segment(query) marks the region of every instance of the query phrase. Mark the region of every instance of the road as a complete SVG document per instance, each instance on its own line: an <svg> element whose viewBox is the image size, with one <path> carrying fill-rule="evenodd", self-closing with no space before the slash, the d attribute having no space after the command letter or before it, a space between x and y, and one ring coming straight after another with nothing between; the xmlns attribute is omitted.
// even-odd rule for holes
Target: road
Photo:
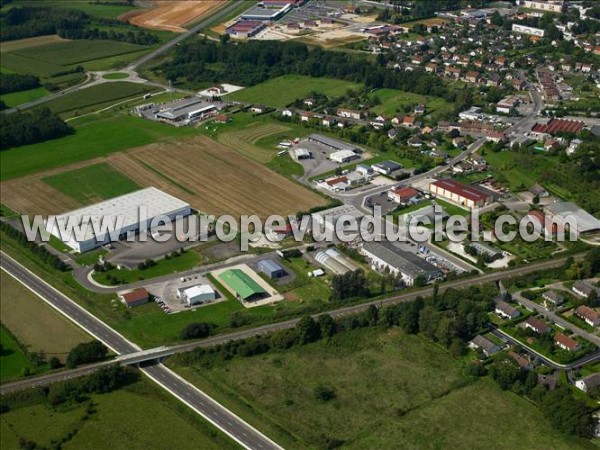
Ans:
<svg viewBox="0 0 600 450"><path fill-rule="evenodd" d="M196 34L202 29L206 27L235 10L238 6L236 1L231 1L230 3L186 32L182 33L154 50L146 54L122 69L115 69L114 72L124 72L128 73L130 79L108 80L102 78L101 73L95 74L91 72L87 74L86 80L82 83L32 101L24 103L15 108L6 109L3 113L9 114L21 110L25 110L40 105L64 95L79 91L97 85L117 81L129 81L141 83L159 87L166 88L166 86L139 78L135 70L142 65L163 54L186 39Z"/></svg>
<svg viewBox="0 0 600 450"><path fill-rule="evenodd" d="M154 366L141 369L148 377L199 414L244 447L248 449L281 449L281 447L264 435L169 369L160 363ZM85 310L73 301L4 253L0 253L0 265L2 269L21 283L39 297L79 326L97 338L118 355L139 352L141 349ZM73 377L62 372L46 375L51 383ZM83 372L89 368L82 368Z"/></svg>
<svg viewBox="0 0 600 450"><path fill-rule="evenodd" d="M133 350L125 357L120 358L122 363L126 364L137 363L147 360L166 357L170 355L187 352L199 348L206 348L231 341L245 339L256 336L286 329L293 328L300 319L292 319L284 322L275 323L253 328L215 336L205 339L157 349L150 349L143 352L139 350ZM478 284L494 282L521 275L562 265L568 258L560 258L531 264L522 268L510 269L442 283L439 287L440 292L453 288L458 289ZM433 288L429 286L408 293L397 295L387 298L345 307L326 312L334 318L338 319L345 316L357 314L366 310L369 306L374 305L378 307L391 305L412 300L419 296L424 297L431 295ZM70 375L69 371L58 372L58 373L35 378L31 378L6 384L1 387L2 392L10 392L59 381L67 377L71 377L85 374L90 372ZM6 271L5 262L10 260L5 258L3 253L0 262ZM136 357L135 352L145 356ZM575 258L580 258L584 255L575 255Z"/></svg>

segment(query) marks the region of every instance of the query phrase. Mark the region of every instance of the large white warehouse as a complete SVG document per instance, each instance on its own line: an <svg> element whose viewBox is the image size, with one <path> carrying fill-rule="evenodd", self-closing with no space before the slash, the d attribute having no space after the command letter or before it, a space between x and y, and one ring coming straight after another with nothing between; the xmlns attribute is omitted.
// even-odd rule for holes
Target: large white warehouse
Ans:
<svg viewBox="0 0 600 450"><path fill-rule="evenodd" d="M135 233L142 229L148 229L153 219L159 217L167 217L171 220L191 214L191 208L189 204L154 187L149 187L66 213L59 216L50 216L46 222L46 230L73 249L79 252L83 252L91 250L115 240L102 225L112 224L113 229L118 227L118 232L113 233L113 237L121 239L131 232ZM80 230L70 230L86 223L88 227L81 226ZM71 231L70 236L60 233L64 230Z"/></svg>

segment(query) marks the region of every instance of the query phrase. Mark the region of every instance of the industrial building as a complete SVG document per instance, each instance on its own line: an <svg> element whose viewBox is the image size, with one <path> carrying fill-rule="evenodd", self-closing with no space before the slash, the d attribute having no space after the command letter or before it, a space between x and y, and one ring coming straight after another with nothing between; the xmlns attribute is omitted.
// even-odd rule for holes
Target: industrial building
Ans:
<svg viewBox="0 0 600 450"><path fill-rule="evenodd" d="M285 270L278 264L274 261L270 260L262 260L258 262L258 267L261 272L271 279L275 279L280 278L286 275Z"/></svg>
<svg viewBox="0 0 600 450"><path fill-rule="evenodd" d="M179 122L195 120L199 120L208 117L217 113L219 108L214 104L208 103L205 99L197 97L193 97L174 102L163 110L155 113L155 118L158 120L163 120L169 122Z"/></svg>
<svg viewBox="0 0 600 450"><path fill-rule="evenodd" d="M54 221L46 220L46 231L62 241L77 252L85 252L106 244L113 240L102 224L119 224L118 228L113 235L121 239L131 234L148 229L153 219L157 217L167 218L171 220L191 215L191 208L189 204L154 187L150 187L107 200L57 216ZM89 225L76 234L70 227L79 227L83 225ZM59 230L71 231L70 236L62 236ZM102 234L96 235L95 230L102 230Z"/></svg>
<svg viewBox="0 0 600 450"><path fill-rule="evenodd" d="M148 302L149 298L149 292L144 288L139 288L125 293L121 293L119 296L124 305L128 308L141 305Z"/></svg>
<svg viewBox="0 0 600 450"><path fill-rule="evenodd" d="M343 218L352 218L357 220L357 222L365 215L352 205L344 205L328 209L311 214L311 216L316 223L321 227L335 232L335 226L337 221ZM345 227L344 231L348 233L351 232L357 232L358 228Z"/></svg>
<svg viewBox="0 0 600 450"><path fill-rule="evenodd" d="M339 164L343 164L359 158L361 157L351 150L340 150L330 154L328 157L330 160Z"/></svg>
<svg viewBox="0 0 600 450"><path fill-rule="evenodd" d="M207 303L216 300L216 293L214 289L210 286L205 284L200 284L189 287L181 288L177 289L177 298L181 300L186 301L189 306Z"/></svg>
<svg viewBox="0 0 600 450"><path fill-rule="evenodd" d="M246 20L269 21L273 21L278 19L287 13L293 8L293 4L278 5L277 4L275 8L260 6L260 4L245 12L245 13L241 15L241 19ZM270 5L264 5L267 6L272 6Z"/></svg>
<svg viewBox="0 0 600 450"><path fill-rule="evenodd" d="M431 264L413 253L402 251L390 242L371 242L365 244L361 249L361 253L368 258L374 270L382 271L388 270L393 274L397 276L401 276L407 286L412 286L416 278L420 276L424 278L427 282L443 277L442 271Z"/></svg>
<svg viewBox="0 0 600 450"><path fill-rule="evenodd" d="M451 179L443 179L430 184L430 192L435 196L469 208L481 207L489 203L493 202L494 199L492 194L484 189L464 184Z"/></svg>
<svg viewBox="0 0 600 450"><path fill-rule="evenodd" d="M538 10L550 12L561 13L567 9L567 5L565 0L524 0L520 3L526 8L534 9Z"/></svg>
<svg viewBox="0 0 600 450"><path fill-rule="evenodd" d="M339 275L358 270L359 268L352 260L335 249L331 248L315 254L315 260L334 273Z"/></svg>
<svg viewBox="0 0 600 450"><path fill-rule="evenodd" d="M557 216L561 218L563 222L568 223L570 218L574 218L577 225L577 233L593 233L600 232L600 220L595 217L572 202L559 202L548 204L545 208L546 212L550 214L554 220Z"/></svg>
<svg viewBox="0 0 600 450"><path fill-rule="evenodd" d="M261 31L266 28L266 23L258 20L239 20L230 26L226 29L226 33L231 36L237 38L244 39L253 37Z"/></svg>
<svg viewBox="0 0 600 450"><path fill-rule="evenodd" d="M545 30L543 29L532 27L522 25L518 24L513 24L512 27L512 31L518 33L525 34L533 36L543 37L545 33Z"/></svg>
<svg viewBox="0 0 600 450"><path fill-rule="evenodd" d="M362 153L362 149L351 144L332 138L323 135L317 134L312 134L308 136L308 140L332 149L336 151L349 150L355 153L360 154Z"/></svg>
<svg viewBox="0 0 600 450"><path fill-rule="evenodd" d="M235 294L238 299L244 301L248 301L257 300L269 294L254 280L246 273L240 269L231 269L223 272L219 275L220 280L226 284Z"/></svg>
<svg viewBox="0 0 600 450"><path fill-rule="evenodd" d="M372 165L371 168L375 171L384 175L389 175L394 172L402 169L402 165L393 161L386 160L388 161L382 161L378 163Z"/></svg>

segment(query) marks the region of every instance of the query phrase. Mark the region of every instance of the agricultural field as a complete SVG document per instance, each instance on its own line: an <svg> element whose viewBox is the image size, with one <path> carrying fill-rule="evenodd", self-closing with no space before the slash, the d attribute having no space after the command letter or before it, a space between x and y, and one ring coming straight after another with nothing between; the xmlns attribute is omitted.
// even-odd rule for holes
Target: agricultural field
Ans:
<svg viewBox="0 0 600 450"><path fill-rule="evenodd" d="M417 336L407 335L396 329L363 329L337 335L329 340L249 358L235 358L230 361L210 360L200 368L178 366L176 357L169 364L190 381L245 419L270 435L286 448L316 448L334 440L342 441L345 448L392 448L401 441L403 448L487 448L491 447L511 449L548 448L563 449L586 448L579 441L566 438L553 430L534 406L511 393L503 392L488 379L473 380L462 375L461 363L451 357L441 348ZM335 398L327 402L316 399L314 391L320 384L334 390ZM458 410L461 414L448 414Z"/></svg>
<svg viewBox="0 0 600 450"><path fill-rule="evenodd" d="M198 132L192 128L177 128L127 115L123 115L88 121L84 120L73 122L75 133L62 138L31 145L6 150L0 153L0 177L1 181L36 173L42 171L96 158L131 148L174 138L194 135Z"/></svg>
<svg viewBox="0 0 600 450"><path fill-rule="evenodd" d="M95 17L111 19L115 19L127 12L138 8L133 5L123 5L123 0L105 0L101 3L97 3L90 1L56 0L44 0L44 6L59 8L73 9L80 10ZM3 6L3 10L7 10L12 7L23 6L40 6L40 0L20 0L17 2L14 1Z"/></svg>
<svg viewBox="0 0 600 450"><path fill-rule="evenodd" d="M2 271L0 277L2 288L2 294L0 306L2 325L6 327L12 334L28 351L37 352L44 352L47 358L55 356L64 362L69 351L77 344L91 341L93 338L65 318L9 275Z"/></svg>
<svg viewBox="0 0 600 450"><path fill-rule="evenodd" d="M95 203L103 200L132 192L140 189L140 186L106 163L100 163L79 169L64 172L46 177L42 181L75 200L83 205Z"/></svg>
<svg viewBox="0 0 600 450"><path fill-rule="evenodd" d="M200 2L180 1L153 1L154 7L148 10L140 11L134 11L120 17L122 20L126 20L130 23L137 26L146 28L171 31L172 32L186 32L185 25L198 20L211 14L224 5L225 3L220 0L205 0Z"/></svg>
<svg viewBox="0 0 600 450"><path fill-rule="evenodd" d="M17 341L3 325L0 328L0 343L2 346L2 351L0 355L0 382L4 382L22 376L24 369L29 367L30 363Z"/></svg>
<svg viewBox="0 0 600 450"><path fill-rule="evenodd" d="M14 92L0 96L0 100L4 102L8 107L13 107L35 100L39 98L44 97L50 93L46 88L42 87L36 88L18 92Z"/></svg>
<svg viewBox="0 0 600 450"><path fill-rule="evenodd" d="M391 89L380 89L370 94L371 97L377 97L381 100L381 104L370 109L375 113L390 116L400 114L404 116L405 112L404 108L411 108L408 112L412 112L412 107L421 104L426 105L426 115L430 115L434 118L438 118L452 112L454 106L441 98L425 96L408 92Z"/></svg>
<svg viewBox="0 0 600 450"><path fill-rule="evenodd" d="M292 130L283 124L272 123L263 125L250 126L242 130L220 133L217 141L228 147L237 151L247 157L262 164L267 163L275 157L278 151L273 145L270 149L255 145L259 140L273 135L277 135Z"/></svg>
<svg viewBox="0 0 600 450"><path fill-rule="evenodd" d="M35 443L42 448L52 448L54 442L66 439L60 448L67 450L72 449L122 448L135 449L164 448L198 448L210 450L239 448L230 439L206 422L197 414L146 379L107 394L94 394L80 403L69 403L57 408L53 407L40 395L31 399L13 401L9 410L0 417L0 444L2 448L23 448L19 443L20 436Z"/></svg>
<svg viewBox="0 0 600 450"><path fill-rule="evenodd" d="M159 88L136 83L125 82L117 81L93 86L50 100L43 105L63 117L72 117L98 110L132 97L143 97L143 95L159 90Z"/></svg>
<svg viewBox="0 0 600 450"><path fill-rule="evenodd" d="M283 107L293 102L297 99L302 99L307 97L312 92L318 92L333 97L344 95L348 89L360 89L361 85L349 82L327 78L316 78L298 75L285 75L264 82L252 87L246 88L228 95L226 99L250 103L263 104L274 107Z"/></svg>

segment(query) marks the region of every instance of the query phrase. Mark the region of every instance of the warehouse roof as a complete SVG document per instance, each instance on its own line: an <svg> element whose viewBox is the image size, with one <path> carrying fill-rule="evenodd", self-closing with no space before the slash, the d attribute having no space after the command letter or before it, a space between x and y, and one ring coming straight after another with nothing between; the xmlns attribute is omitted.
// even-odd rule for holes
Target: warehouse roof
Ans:
<svg viewBox="0 0 600 450"><path fill-rule="evenodd" d="M283 270L281 266L275 262L267 259L268 260L260 260L259 265L261 270L265 270L271 272L276 272L281 271Z"/></svg>
<svg viewBox="0 0 600 450"><path fill-rule="evenodd" d="M600 220L596 218L572 202L557 202L546 205L546 209L554 214L560 216L565 219L569 216L573 216L577 223L577 231L581 233L600 230Z"/></svg>
<svg viewBox="0 0 600 450"><path fill-rule="evenodd" d="M213 288L210 285L202 284L197 285L182 289L183 292L188 299L192 299L200 295L209 294L214 294L215 292Z"/></svg>
<svg viewBox="0 0 600 450"><path fill-rule="evenodd" d="M396 268L413 279L420 275L435 272L439 272L439 269L434 266L423 259L412 253L402 251L389 242L371 242L364 245L363 249L367 252L382 260L389 265Z"/></svg>
<svg viewBox="0 0 600 450"><path fill-rule="evenodd" d="M69 224L78 225L84 223L84 218L95 226L88 226L84 237L81 242L95 238L94 228L101 230L104 219L114 224L118 218L122 218L121 229L132 227L140 222L141 208L145 208L145 217L149 220L157 216L173 214L191 208L189 204L154 187L150 187L116 197L85 207L56 216L56 221L59 227L63 229L68 228Z"/></svg>
<svg viewBox="0 0 600 450"><path fill-rule="evenodd" d="M361 152L361 149L357 147L352 144L336 139L332 138L319 134L312 134L307 138L310 140L333 148L337 150L349 150Z"/></svg>
<svg viewBox="0 0 600 450"><path fill-rule="evenodd" d="M448 191L475 202L484 201L491 196L482 190L473 186L466 185L451 179L443 179L437 181L432 184Z"/></svg>
<svg viewBox="0 0 600 450"><path fill-rule="evenodd" d="M244 300L260 294L265 294L266 292L260 285L241 269L231 269L224 272L219 275L222 281L226 283L229 287L235 291L238 296Z"/></svg>

